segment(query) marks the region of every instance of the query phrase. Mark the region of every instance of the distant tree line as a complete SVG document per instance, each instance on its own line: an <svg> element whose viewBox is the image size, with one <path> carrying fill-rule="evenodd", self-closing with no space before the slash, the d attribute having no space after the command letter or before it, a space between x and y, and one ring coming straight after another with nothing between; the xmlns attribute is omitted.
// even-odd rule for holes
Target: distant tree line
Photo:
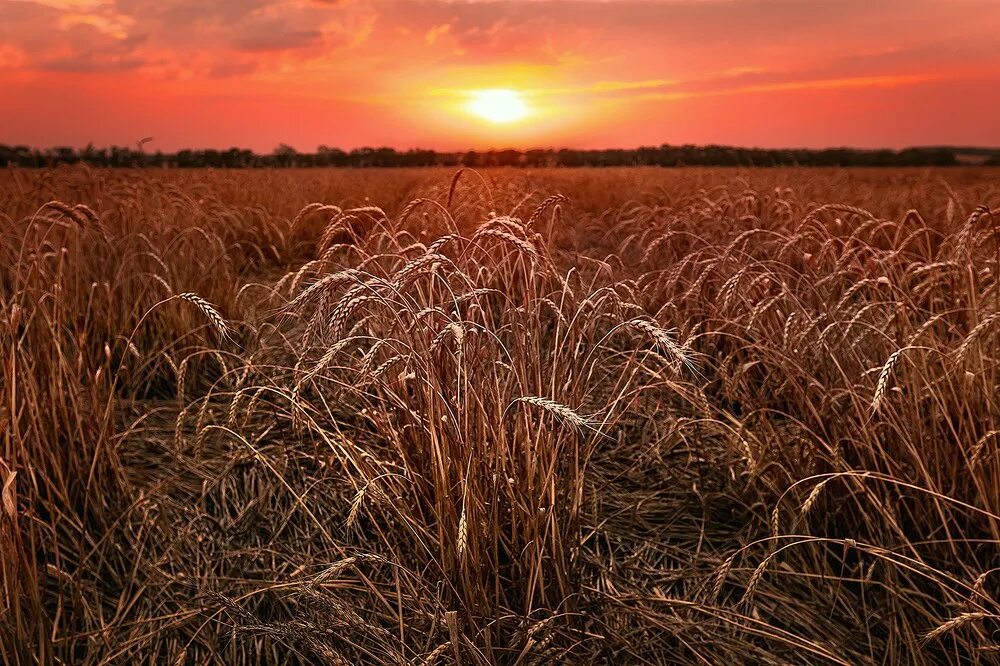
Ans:
<svg viewBox="0 0 1000 666"><path fill-rule="evenodd" d="M103 167L241 168L292 167L392 167L461 166L483 167L498 166L524 167L707 166L860 166L864 167L949 166L963 163L957 149L942 147L895 150L867 150L836 148L819 150L801 149L763 149L710 145L665 145L625 149L594 150L552 149L446 152L419 149L400 151L388 147L355 149L350 151L320 145L315 152L300 152L282 143L271 154L258 154L242 148L185 150L169 153L125 147L95 148L92 144L82 149L59 147L43 149L0 144L0 166L40 167L80 163ZM1000 165L999 152L983 158L986 164Z"/></svg>

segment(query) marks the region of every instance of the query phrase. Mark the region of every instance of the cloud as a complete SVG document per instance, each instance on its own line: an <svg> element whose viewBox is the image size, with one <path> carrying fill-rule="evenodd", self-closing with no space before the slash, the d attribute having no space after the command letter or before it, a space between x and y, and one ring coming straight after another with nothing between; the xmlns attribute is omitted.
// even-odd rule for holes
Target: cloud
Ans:
<svg viewBox="0 0 1000 666"><path fill-rule="evenodd" d="M1000 40L989 28L1000 19L1000 6L986 0L927 0L918 4L901 0L832 0L820 3L795 0L341 0L10 0L0 3L0 41L28 54L22 69L53 61L118 62L118 66L148 67L153 62L155 72L168 76L171 70L211 76L220 71L287 72L291 61L325 70L334 67L338 51L355 50L349 61L359 79L389 70L404 77L456 68L528 65L557 71L559 83L589 83L620 78L623 72L642 79L707 77L755 68L772 69L793 62L812 69L837 61L842 70L830 76L854 76L848 58L855 54L858 68L880 61L885 68L927 67L935 61L925 45L935 42L953 60L995 60ZM147 35L146 42L128 41L133 52L108 54L111 40L125 42L136 35ZM239 54L257 58L251 66Z"/></svg>
<svg viewBox="0 0 1000 666"><path fill-rule="evenodd" d="M434 45L438 38L449 33L452 25L448 23L444 23L439 25L434 26L427 30L424 36L425 43L429 45Z"/></svg>
<svg viewBox="0 0 1000 666"><path fill-rule="evenodd" d="M286 26L264 25L256 26L254 30L239 34L234 43L237 48L248 51L277 51L298 49L314 46L322 40L323 34L317 29L297 29Z"/></svg>
<svg viewBox="0 0 1000 666"><path fill-rule="evenodd" d="M0 40L27 57L11 59L8 67L79 72L136 69L167 78L251 75L268 70L284 71L291 60L310 61L359 44L371 31L374 15L363 1L322 2L313 0L112 0L13 0L0 3Z"/></svg>
<svg viewBox="0 0 1000 666"><path fill-rule="evenodd" d="M783 81L775 80L741 84L732 82L728 85L720 85L720 81L713 81L706 85L691 84L678 86L673 90L663 90L645 93L635 97L639 100L681 100L699 97L758 93L859 88L867 89L915 85L957 77L939 73L928 73L924 74L867 76L816 79L800 78Z"/></svg>
<svg viewBox="0 0 1000 666"><path fill-rule="evenodd" d="M0 44L0 69L15 69L23 67L28 61L28 54L22 49L12 44Z"/></svg>
<svg viewBox="0 0 1000 666"><path fill-rule="evenodd" d="M141 67L147 63L145 59L138 57L109 57L95 53L87 53L83 54L75 54L71 57L57 57L44 60L40 65L41 69L54 72L115 72L131 70Z"/></svg>
<svg viewBox="0 0 1000 666"><path fill-rule="evenodd" d="M103 34L116 39L126 39L129 35L129 30L135 21L131 17L113 13L97 13L67 12L59 15L56 26L59 30L68 31L78 26L88 26Z"/></svg>
<svg viewBox="0 0 1000 666"><path fill-rule="evenodd" d="M258 64L253 61L245 62L231 61L227 61L213 65L209 68L208 75L209 79L220 79L249 76L258 70Z"/></svg>

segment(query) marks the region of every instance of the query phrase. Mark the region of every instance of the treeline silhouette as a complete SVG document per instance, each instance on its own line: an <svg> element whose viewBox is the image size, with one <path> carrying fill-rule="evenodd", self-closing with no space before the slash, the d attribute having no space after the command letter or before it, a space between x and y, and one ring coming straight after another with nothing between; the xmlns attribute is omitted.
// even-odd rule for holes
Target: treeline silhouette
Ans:
<svg viewBox="0 0 1000 666"><path fill-rule="evenodd" d="M842 148L821 149L764 149L711 145L666 145L628 149L588 150L554 149L442 152L421 149L401 151L386 147L349 150L320 146L312 153L300 152L282 143L271 154L257 154L247 149L187 149L170 153L125 147L95 148L92 144L81 150L70 147L43 149L0 144L0 166L38 167L82 163L100 167L247 168L371 167L490 166L532 167L701 166L856 166L879 167L918 166L948 166L962 164L958 149L945 147L869 150ZM1000 165L1000 153L991 153L978 162L989 165Z"/></svg>

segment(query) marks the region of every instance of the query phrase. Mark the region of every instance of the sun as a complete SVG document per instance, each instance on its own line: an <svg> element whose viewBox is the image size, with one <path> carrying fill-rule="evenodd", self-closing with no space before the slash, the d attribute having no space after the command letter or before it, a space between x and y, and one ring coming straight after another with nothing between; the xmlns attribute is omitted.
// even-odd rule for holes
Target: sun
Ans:
<svg viewBox="0 0 1000 666"><path fill-rule="evenodd" d="M529 114L529 109L522 96L518 91L507 89L486 89L471 91L467 108L470 113L492 123L501 124L511 123L522 119Z"/></svg>

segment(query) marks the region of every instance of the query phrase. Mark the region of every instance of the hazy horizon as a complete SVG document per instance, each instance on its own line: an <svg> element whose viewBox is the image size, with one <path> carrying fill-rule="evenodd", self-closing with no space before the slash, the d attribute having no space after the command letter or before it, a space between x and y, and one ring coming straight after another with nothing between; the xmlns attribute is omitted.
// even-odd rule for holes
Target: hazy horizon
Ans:
<svg viewBox="0 0 1000 666"><path fill-rule="evenodd" d="M242 145L183 146L169 150L162 148L154 140L143 143L143 150L148 153L162 152L166 154L173 154L182 150L205 151L251 150L255 155L270 155L284 146L303 154L315 154L322 148L347 152L368 149L380 150L387 149L402 153L410 151L430 151L442 154L454 154L468 152L498 152L512 151L523 153L536 150L557 152L563 150L586 152L595 151L636 151L647 148L658 149L664 146L678 148L686 146L701 148L710 146L743 150L782 151L805 151L816 152L830 150L844 150L861 152L917 150L936 150L1000 152L1000 145L962 145L940 144L868 147L848 145L802 146L767 146L751 145L678 143L666 142L627 146L602 146L587 148L559 145L529 145L524 147L504 146L493 146L448 150L426 145L417 145L405 147L373 144L353 146L332 145L321 143L311 147L293 145L280 141L269 149L258 150ZM65 148L81 151L91 147L96 150L119 148L137 149L138 141L109 144L98 144L94 142L75 144L34 145L15 141L0 141L0 145L15 147L25 146L32 150L44 151Z"/></svg>

